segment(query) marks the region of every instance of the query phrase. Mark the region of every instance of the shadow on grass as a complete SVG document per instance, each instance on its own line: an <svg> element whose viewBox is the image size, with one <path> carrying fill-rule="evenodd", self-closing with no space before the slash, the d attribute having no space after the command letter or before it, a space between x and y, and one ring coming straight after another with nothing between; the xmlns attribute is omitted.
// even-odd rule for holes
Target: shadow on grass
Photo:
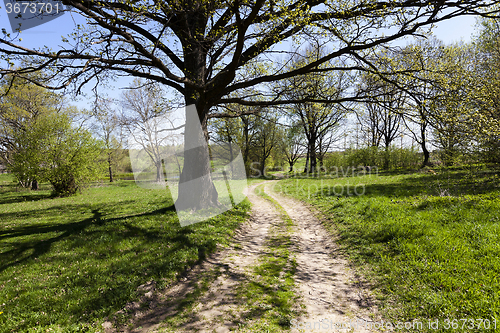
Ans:
<svg viewBox="0 0 500 333"><path fill-rule="evenodd" d="M53 196L45 191L36 192L34 191L27 191L25 195L21 195L13 190L3 193L0 197L0 204L6 204L17 203L27 201L37 201L51 198Z"/></svg>
<svg viewBox="0 0 500 333"><path fill-rule="evenodd" d="M62 211L76 211L70 218L81 212L92 216L72 222L61 223L61 216L54 224L13 226L0 231L0 240L3 250L0 254L0 285L10 279L22 277L24 281L16 285L6 283L8 287L0 293L0 299L5 296L8 300L2 310L15 318L25 318L3 325L13 331L24 331L30 327L50 325L58 322L63 325L84 325L113 314L138 297L138 287L149 281L157 281L159 287L163 287L217 248L217 244L227 241L229 232L247 215L242 209L230 212L228 216L182 228L177 219L174 205L142 213L123 216L109 216L112 207L105 205L90 208L89 204L59 206L16 213L0 214L0 220L22 221L24 216L37 216L42 221L51 219ZM37 314L50 308L55 313L42 318Z"/></svg>
<svg viewBox="0 0 500 333"><path fill-rule="evenodd" d="M66 224L53 225L15 228L7 231L0 232L0 239L27 236L25 235L41 234L53 232L62 232L59 236L32 242L24 242L16 243L16 247L12 250L1 253L2 262L9 262L0 266L0 273L12 266L20 264L30 259L37 258L49 251L53 243L57 242L72 235L82 231L89 225L97 221L100 221L101 213L97 210L92 210L93 217L85 219L79 222ZM30 255L23 255L30 250L32 250Z"/></svg>
<svg viewBox="0 0 500 333"><path fill-rule="evenodd" d="M351 190L351 192L336 190L335 186L329 185L320 187L311 195L318 196L349 197L358 193L365 196L372 197L384 196L389 197L407 197L419 195L442 196L455 196L485 194L498 191L498 180L494 180L487 177L477 178L472 178L463 173L455 173L457 172L433 175L418 175L406 177L400 181L388 183L378 183L351 185L351 187L358 186L356 193ZM337 187L345 187L344 183L338 183ZM391 177L388 175L380 177Z"/></svg>
<svg viewBox="0 0 500 333"><path fill-rule="evenodd" d="M21 237L26 236L41 235L49 233L60 233L59 235L51 238L34 241L15 242L15 248L9 251L0 253L1 262L5 264L0 265L0 273L9 267L20 264L30 259L37 258L50 251L52 245L69 237L80 233L91 225L102 226L107 223L120 221L125 219L137 217L145 217L165 214L176 210L172 204L171 206L146 213L119 218L103 219L101 212L97 209L92 210L93 216L78 222L30 226L26 226L0 231L0 240L4 239ZM158 239L158 234L147 230L148 229L135 227L127 223L122 224L130 231L123 234L123 237L130 237L139 235L148 239ZM0 214L0 220L4 218L8 219L14 216L18 218L24 216L30 216L34 214L42 216L43 212L56 211L62 207L68 209L67 205L63 206L52 207L49 209L27 211L21 214L15 213ZM28 252L32 253L28 255L24 255ZM70 205L73 206L82 206L80 205Z"/></svg>

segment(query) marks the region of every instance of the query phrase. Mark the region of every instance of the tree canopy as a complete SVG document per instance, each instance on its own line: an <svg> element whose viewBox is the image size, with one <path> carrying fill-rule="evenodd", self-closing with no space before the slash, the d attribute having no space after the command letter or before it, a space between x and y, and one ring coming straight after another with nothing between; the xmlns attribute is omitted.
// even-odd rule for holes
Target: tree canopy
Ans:
<svg viewBox="0 0 500 333"><path fill-rule="evenodd" d="M203 1L199 0L154 2L142 1L121 1L65 0L64 4L87 19L88 26L79 25L69 38L62 38L67 42L59 50L31 49L7 38L0 39L0 51L6 60L13 61L35 56L36 61L21 69L4 68L0 73L21 75L44 68L51 68L52 85L63 87L78 79L81 84L108 73L147 78L172 88L184 96L187 104L197 104L198 109L207 111L212 106L223 103L237 102L247 104L276 104L297 102L268 93L264 84L318 70L318 65L337 59L348 59L349 63L341 62L319 70L334 70L371 69L367 54L377 46L384 45L402 37L421 33L420 29L440 21L462 15L491 15L497 13L496 1L468 1L464 3L449 1L306 1L302 0L282 1ZM329 45L332 51L297 68L284 68L274 55L280 51L280 42L295 43L290 48L291 53L303 41L312 39ZM246 89L258 87L262 99L256 101L243 93Z"/></svg>
<svg viewBox="0 0 500 333"><path fill-rule="evenodd" d="M2 75L10 74L23 77L42 69L50 69L44 80L33 80L39 85L61 89L75 83L78 91L84 84L122 75L143 78L163 84L182 96L187 106L195 103L201 125L207 140L207 119L212 116L235 116L231 110L218 115L214 106L235 103L247 105L265 106L311 102L337 103L362 98L357 95L314 98L309 96L292 99L279 91L272 91L270 83L309 73L332 71L366 71L384 75L369 59L370 54L378 47L385 46L402 37L423 34L423 29L444 20L463 15L497 16L500 1L400 1L346 0L218 1L187 0L183 1L129 1L63 0L70 10L83 16L87 21L87 25L78 25L72 35L63 38L64 45L54 51L47 48L33 49L19 44L14 37L0 37L0 54L10 64L29 58L22 68L6 67L0 71ZM189 179L189 174L205 175L203 190L195 195L179 186L179 198L187 202L184 207L209 207L216 204L217 198L210 176L209 151L200 151L185 156L181 183ZM326 44L331 51L296 68L291 68L278 58L281 53L293 53L306 41L313 41L322 45ZM195 142L203 139L191 130L198 126L186 123L185 139Z"/></svg>

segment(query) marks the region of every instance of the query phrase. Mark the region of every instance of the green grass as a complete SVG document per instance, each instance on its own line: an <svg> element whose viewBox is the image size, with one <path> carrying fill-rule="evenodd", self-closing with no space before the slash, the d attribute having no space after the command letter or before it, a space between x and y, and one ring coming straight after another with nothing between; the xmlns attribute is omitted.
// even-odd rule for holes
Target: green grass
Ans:
<svg viewBox="0 0 500 333"><path fill-rule="evenodd" d="M50 198L50 188L42 183L43 191L17 190L9 175L0 175L0 332L31 332L51 330L57 332L102 331L101 324L105 318L114 314L129 302L138 299L138 286L154 280L159 288L163 288L175 280L178 275L221 245L227 244L234 229L247 218L249 203L245 201L235 209L208 221L181 228L168 191L142 189L136 186L133 181L121 181L108 186L90 188L78 196L66 198Z"/></svg>
<svg viewBox="0 0 500 333"><path fill-rule="evenodd" d="M368 276L379 291L385 314L389 319L403 321L420 320L424 322L437 319L444 323L444 319L489 319L493 328L493 320L500 321L500 195L498 172L476 171L475 175L463 170L442 170L436 175L428 173L400 174L387 174L329 179L291 179L280 181L278 188L283 192L313 204L325 218L324 225L336 236L343 249ZM466 328L457 331L471 331Z"/></svg>

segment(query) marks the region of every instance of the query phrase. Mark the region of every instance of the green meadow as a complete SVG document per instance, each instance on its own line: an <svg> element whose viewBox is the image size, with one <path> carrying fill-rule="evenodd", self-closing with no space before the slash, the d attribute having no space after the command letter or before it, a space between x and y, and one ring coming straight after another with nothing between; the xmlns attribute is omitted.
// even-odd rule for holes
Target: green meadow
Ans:
<svg viewBox="0 0 500 333"><path fill-rule="evenodd" d="M440 320L440 330L430 329L431 332L456 330L461 331L500 331L500 323L493 327L500 319L500 179L496 170L477 167L473 169L443 169L432 172L355 174L348 177L315 179L296 177L281 181L274 189L309 203L315 208L334 238L374 289L387 319L395 321L420 321L426 323L430 320Z"/></svg>
<svg viewBox="0 0 500 333"><path fill-rule="evenodd" d="M52 198L47 183L37 192L18 188L9 175L0 175L0 332L99 332L105 319L125 324L130 314L120 311L127 303L138 300L140 286L154 281L158 289L166 288L209 253L229 244L231 234L248 216L250 205L246 200L236 208L208 221L181 228L168 190L147 190L136 186L134 181L122 180L111 184L103 182L95 184L75 197ZM423 332L475 331L494 332L500 317L500 179L496 169L477 166L472 169L435 169L436 173L426 171L412 172L374 172L370 174L348 173L312 178L295 174L274 184L274 190L309 203L362 277L363 282L373 290L385 320L393 322L423 321ZM262 265L255 268L272 277L275 269L286 266L287 282L293 281L293 269L289 269L287 261L275 263L269 258L263 258ZM287 231L283 229L274 235L282 241L270 253L287 251ZM294 315L283 307L277 320L290 320ZM440 321L440 329L429 329L426 323ZM273 322L274 318L263 319L262 328ZM293 299L293 295L286 294L286 300ZM251 183L262 181L252 178Z"/></svg>
<svg viewBox="0 0 500 333"><path fill-rule="evenodd" d="M166 287L185 271L218 247L226 245L236 227L247 218L249 204L246 200L236 208L208 221L181 228L178 221L170 194L167 190L148 190L137 187L133 181L119 181L115 183L98 183L75 197L51 198L48 184L42 184L42 189L36 192L18 188L9 175L0 175L0 332L93 332L102 331L102 322L107 318L121 320L114 315L129 302L137 300L139 296L138 287L154 280L158 289ZM122 313L123 321L128 313Z"/></svg>

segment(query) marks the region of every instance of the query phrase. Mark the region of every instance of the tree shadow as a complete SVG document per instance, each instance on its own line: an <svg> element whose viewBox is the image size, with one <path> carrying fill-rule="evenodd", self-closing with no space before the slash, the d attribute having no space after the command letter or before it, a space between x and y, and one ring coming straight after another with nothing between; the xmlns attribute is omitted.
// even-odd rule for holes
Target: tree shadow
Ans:
<svg viewBox="0 0 500 333"><path fill-rule="evenodd" d="M377 197L381 196L402 198L421 195L440 196L455 196L485 194L498 191L498 180L491 179L487 177L482 177L472 178L464 172L447 173L423 175L422 174L406 177L400 181L388 183L376 183L351 185L352 191L341 191L336 189L335 186L327 185L320 187L311 195L329 197L345 197L360 196ZM340 184L336 187L345 187L346 185ZM381 177L390 177L390 175L385 175ZM352 190L356 186L356 191Z"/></svg>
<svg viewBox="0 0 500 333"><path fill-rule="evenodd" d="M16 192L12 190L5 192L0 197L0 204L6 204L17 203L27 201L37 201L52 198L51 194L44 191L36 192L34 191L26 192L27 194L20 195Z"/></svg>
<svg viewBox="0 0 500 333"><path fill-rule="evenodd" d="M22 310L35 313L46 310L47 306L53 307L55 312L63 312L66 317L73 316L78 323L91 322L117 312L138 296L138 286L149 281L171 281L214 251L221 240L228 238L225 234L232 226L231 217L244 216L244 212L235 211L223 221L217 220L199 223L186 227L181 227L176 217L174 205L141 213L122 216L109 216L114 209L107 205L92 208L87 204L52 207L48 209L38 209L17 213L0 213L0 219L22 220L24 216L36 214L41 220L59 214L62 208L66 211L82 211L91 216L72 222L62 223L60 217L57 223L38 225L23 225L0 231L0 239L5 250L0 255L0 282L15 277L5 275L6 270L34 281L19 283L20 290L27 287L30 291L19 293L19 299L9 305ZM34 324L38 317L26 314L26 321L15 324L14 331L23 331ZM60 290L80 290L87 289L86 294L79 294L77 305L65 305L75 303L75 296L70 293L60 294ZM47 316L47 324L56 319ZM17 311L7 305L9 312ZM44 298L49 290L51 297ZM38 273L43 278L37 279ZM25 304L30 304L29 310Z"/></svg>
<svg viewBox="0 0 500 333"><path fill-rule="evenodd" d="M26 236L27 235L40 234L52 232L61 232L61 234L55 237L39 241L31 242L17 243L17 247L12 250L1 253L0 256L3 256L15 258L20 258L0 266L0 273L12 266L18 265L30 259L37 258L50 251L52 245L73 234L79 233L87 227L87 226L100 220L102 214L97 210L92 210L93 216L78 222L66 224L39 226L17 228L6 231L0 232L0 239ZM31 249L32 251L31 255L22 256Z"/></svg>

